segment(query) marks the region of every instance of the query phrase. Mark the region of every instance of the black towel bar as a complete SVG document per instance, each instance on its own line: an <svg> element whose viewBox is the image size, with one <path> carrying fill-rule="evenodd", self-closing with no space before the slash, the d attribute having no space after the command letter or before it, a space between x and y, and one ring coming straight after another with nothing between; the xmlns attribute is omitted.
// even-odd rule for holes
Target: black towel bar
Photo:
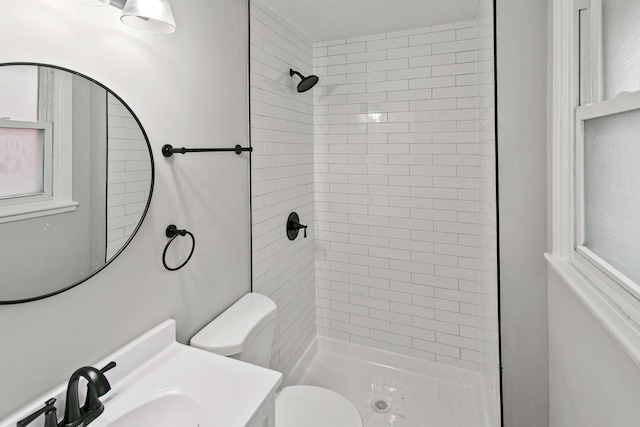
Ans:
<svg viewBox="0 0 640 427"><path fill-rule="evenodd" d="M254 148L250 147L241 147L239 144L232 148L191 148L189 149L184 147L180 148L173 148L173 145L167 144L162 147L162 153L164 157L170 157L174 154L183 154L197 152L234 152L239 155L242 152L252 152Z"/></svg>

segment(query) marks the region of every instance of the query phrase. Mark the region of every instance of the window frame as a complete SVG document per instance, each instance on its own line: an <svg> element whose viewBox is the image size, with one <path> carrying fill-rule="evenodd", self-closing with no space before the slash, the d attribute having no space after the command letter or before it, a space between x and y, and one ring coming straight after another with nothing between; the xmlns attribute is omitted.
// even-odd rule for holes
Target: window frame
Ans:
<svg viewBox="0 0 640 427"><path fill-rule="evenodd" d="M73 76L53 69L41 69L39 80L38 121L0 120L0 127L6 127L22 129L38 129L43 131L43 175L44 185L43 192L2 198L0 202L0 223L10 222L75 211L79 205L73 199Z"/></svg>
<svg viewBox="0 0 640 427"><path fill-rule="evenodd" d="M583 264L588 263L599 270L611 281L624 289L637 300L640 300L640 284L631 279L604 260L584 245L585 236L584 167L584 121L627 112L640 110L640 92L621 94L612 99L580 106L576 108L576 146L575 178L576 200L576 216L574 262L578 268L582 270L584 274L590 274Z"/></svg>
<svg viewBox="0 0 640 427"><path fill-rule="evenodd" d="M53 127L51 122L41 121L24 121L0 119L0 128L7 129L32 130L37 130L42 132L43 154L43 162L42 166L43 170L43 191L34 193L23 194L0 197L0 210L7 207L21 204L41 201L45 201L51 199L51 164L52 156L50 155L52 148L52 133Z"/></svg>
<svg viewBox="0 0 640 427"><path fill-rule="evenodd" d="M578 142L584 119L596 113L601 114L621 108L626 110L640 108L640 92L620 96L608 101L602 101L601 18L602 5L601 0L553 0L552 25L553 32L551 105L553 113L551 117L550 160L550 252L546 256L555 271L574 271L563 276L573 278L566 283L604 324L611 324L611 315L622 320L616 324L627 327L617 327L615 332L620 342L628 348L629 336L637 337L640 332L640 286L632 281L582 245L584 219L582 193L584 182L581 170L583 157L582 148ZM581 31L580 19L588 24L588 31ZM640 362L640 348L633 348L634 356ZM602 313L609 313L605 318Z"/></svg>

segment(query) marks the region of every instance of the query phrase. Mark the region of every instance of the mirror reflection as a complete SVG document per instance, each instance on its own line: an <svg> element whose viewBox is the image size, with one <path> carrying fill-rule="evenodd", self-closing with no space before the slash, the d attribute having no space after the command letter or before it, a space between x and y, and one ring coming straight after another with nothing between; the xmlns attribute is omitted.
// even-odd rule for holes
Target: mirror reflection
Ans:
<svg viewBox="0 0 640 427"><path fill-rule="evenodd" d="M137 230L146 212L151 196L153 181L153 161L146 135L135 116L119 97L98 83L73 72L43 65L10 65L0 66L0 233L2 240L0 247L0 303L18 302L44 297L77 285L103 268L125 247Z"/></svg>

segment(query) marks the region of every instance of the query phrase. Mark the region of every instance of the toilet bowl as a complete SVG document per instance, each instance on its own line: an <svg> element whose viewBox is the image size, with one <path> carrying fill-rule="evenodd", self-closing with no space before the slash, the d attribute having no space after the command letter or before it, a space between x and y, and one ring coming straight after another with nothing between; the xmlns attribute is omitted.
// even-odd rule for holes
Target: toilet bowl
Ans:
<svg viewBox="0 0 640 427"><path fill-rule="evenodd" d="M251 293L244 296L190 339L190 345L203 350L230 357L264 367L268 367L277 315L277 305L265 295ZM275 427L362 427L363 423L358 410L348 399L336 392L316 386L299 385L284 387L276 398Z"/></svg>
<svg viewBox="0 0 640 427"><path fill-rule="evenodd" d="M276 399L276 427L359 427L363 426L361 417L356 407L347 399L338 393L321 387L302 385L284 387Z"/></svg>

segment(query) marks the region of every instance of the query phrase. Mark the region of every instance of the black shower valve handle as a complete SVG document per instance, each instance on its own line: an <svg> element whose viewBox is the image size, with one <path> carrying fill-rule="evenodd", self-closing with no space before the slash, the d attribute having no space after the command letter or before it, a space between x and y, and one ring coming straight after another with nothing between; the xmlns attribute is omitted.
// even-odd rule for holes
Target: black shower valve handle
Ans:
<svg viewBox="0 0 640 427"><path fill-rule="evenodd" d="M308 226L307 225L303 225L298 222L295 222L291 224L291 226L293 229L298 230L303 229L303 234L304 238L307 238L307 230Z"/></svg>
<svg viewBox="0 0 640 427"><path fill-rule="evenodd" d="M287 220L286 226L287 236L290 240L294 240L297 236L300 229L304 229L304 238L307 238L307 230L308 226L300 224L299 217L296 212L292 212L289 216Z"/></svg>

